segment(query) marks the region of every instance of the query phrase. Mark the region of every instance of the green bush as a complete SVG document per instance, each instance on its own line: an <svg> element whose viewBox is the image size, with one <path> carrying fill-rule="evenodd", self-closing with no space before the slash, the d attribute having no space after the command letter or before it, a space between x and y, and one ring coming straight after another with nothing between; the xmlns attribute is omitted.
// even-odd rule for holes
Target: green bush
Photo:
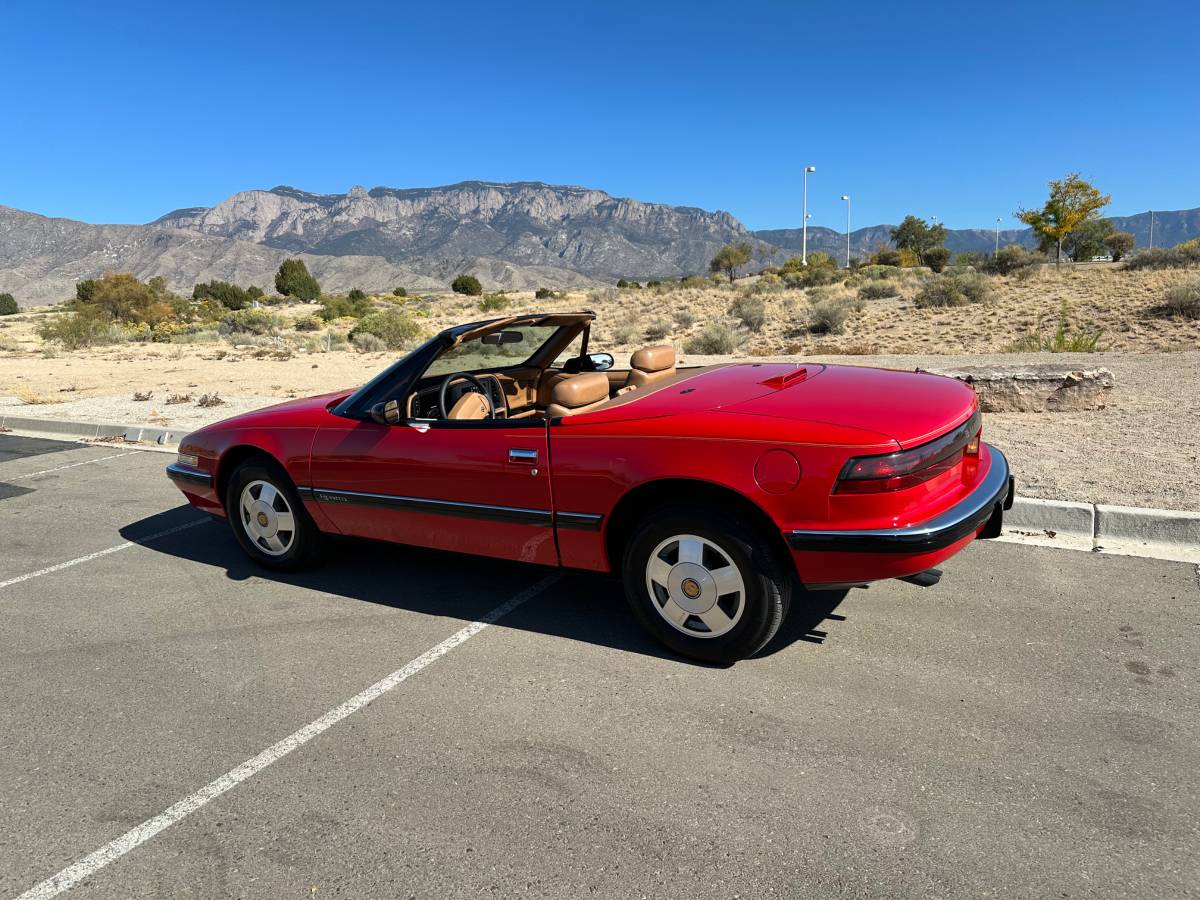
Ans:
<svg viewBox="0 0 1200 900"><path fill-rule="evenodd" d="M370 334L383 341L387 349L392 350L404 349L422 336L422 328L408 312L402 309L393 308L370 313L363 317L350 333L351 340L355 340L355 335Z"/></svg>
<svg viewBox="0 0 1200 900"><path fill-rule="evenodd" d="M176 317L179 312L177 305L181 301L166 289L165 280L157 277L144 284L130 273L108 273L98 279L89 279L78 283L76 287L76 298L70 305L75 310L91 310L111 321L133 324L143 322L152 326Z"/></svg>
<svg viewBox="0 0 1200 900"><path fill-rule="evenodd" d="M688 339L684 347L686 352L704 355L724 355L733 353L738 345L738 336L730 326L720 323L711 323L703 328L700 332Z"/></svg>
<svg viewBox="0 0 1200 900"><path fill-rule="evenodd" d="M899 250L887 247L879 247L868 259L869 264L875 266L900 267L903 261L902 253Z"/></svg>
<svg viewBox="0 0 1200 900"><path fill-rule="evenodd" d="M371 301L360 290L358 298L353 297L353 290L350 295L335 295L323 297L321 301L321 307L317 314L322 319L327 322L339 318L360 318L371 312L373 308Z"/></svg>
<svg viewBox="0 0 1200 900"><path fill-rule="evenodd" d="M483 288L479 280L474 275L463 274L454 279L451 285L451 289L456 293L471 296L480 296L483 292Z"/></svg>
<svg viewBox="0 0 1200 900"><path fill-rule="evenodd" d="M239 310L248 307L255 299L249 292L233 284L216 280L205 283L197 283L194 287L192 296L194 300L203 300L210 299L219 303L225 308L231 310Z"/></svg>
<svg viewBox="0 0 1200 900"><path fill-rule="evenodd" d="M939 273L943 271L950 259L950 251L944 247L939 246L927 249L923 255L924 263L935 273Z"/></svg>
<svg viewBox="0 0 1200 900"><path fill-rule="evenodd" d="M396 287L392 292L394 296L401 298L407 298L408 294L407 290L403 287Z"/></svg>
<svg viewBox="0 0 1200 900"><path fill-rule="evenodd" d="M812 334L841 334L850 311L849 306L834 299L824 299L813 303L809 314L808 329Z"/></svg>
<svg viewBox="0 0 1200 900"><path fill-rule="evenodd" d="M1004 349L1009 352L1094 352L1100 349L1099 341L1103 334L1101 329L1073 324L1070 320L1069 308L1066 300L1062 300L1054 335L1044 335L1044 317L1039 317L1036 327L1014 341Z"/></svg>
<svg viewBox="0 0 1200 900"><path fill-rule="evenodd" d="M324 322L321 317L313 315L307 315L299 318L294 322L292 327L299 332L315 332L321 330L324 326Z"/></svg>
<svg viewBox="0 0 1200 900"><path fill-rule="evenodd" d="M1184 268L1200 265L1200 237L1180 244L1170 249L1156 248L1145 250L1128 259L1125 267L1130 270Z"/></svg>
<svg viewBox="0 0 1200 900"><path fill-rule="evenodd" d="M37 334L43 341L59 343L64 349L73 350L95 345L116 343L122 340L120 329L105 315L95 308L81 307L73 311L55 316L38 326Z"/></svg>
<svg viewBox="0 0 1200 900"><path fill-rule="evenodd" d="M873 300L894 297L900 293L897 285L884 279L876 279L865 282L858 290L858 297L863 300Z"/></svg>
<svg viewBox="0 0 1200 900"><path fill-rule="evenodd" d="M237 333L261 336L275 333L280 328L280 320L277 316L262 309L246 309L231 311L222 319L217 331L223 335L229 335Z"/></svg>
<svg viewBox="0 0 1200 900"><path fill-rule="evenodd" d="M479 307L481 311L490 312L498 311L507 307L511 303L510 298L501 293L488 294L483 296L479 303Z"/></svg>
<svg viewBox="0 0 1200 900"><path fill-rule="evenodd" d="M729 311L732 316L736 318L752 332L759 332L765 323L765 306L764 301L757 297L751 296L743 296L735 300Z"/></svg>
<svg viewBox="0 0 1200 900"><path fill-rule="evenodd" d="M297 259L288 259L282 263L275 277L275 286L278 293L308 302L317 299L321 293L319 283L308 271L304 261Z"/></svg>
<svg viewBox="0 0 1200 900"><path fill-rule="evenodd" d="M1172 286L1166 293L1162 310L1168 314L1182 317L1188 319L1200 319L1200 279Z"/></svg>
<svg viewBox="0 0 1200 900"><path fill-rule="evenodd" d="M876 265L875 264L862 266L856 273L868 279L887 279L899 277L902 271L899 267L886 265Z"/></svg>
<svg viewBox="0 0 1200 900"><path fill-rule="evenodd" d="M548 288L538 288L535 292L535 299L554 299L558 297L560 293Z"/></svg>
<svg viewBox="0 0 1200 900"><path fill-rule="evenodd" d="M361 289L353 288L348 292L347 297L348 300L354 303L361 303L367 301L367 295Z"/></svg>
<svg viewBox="0 0 1200 900"><path fill-rule="evenodd" d="M19 312L19 307L13 295L9 293L0 293L0 315L11 315Z"/></svg>

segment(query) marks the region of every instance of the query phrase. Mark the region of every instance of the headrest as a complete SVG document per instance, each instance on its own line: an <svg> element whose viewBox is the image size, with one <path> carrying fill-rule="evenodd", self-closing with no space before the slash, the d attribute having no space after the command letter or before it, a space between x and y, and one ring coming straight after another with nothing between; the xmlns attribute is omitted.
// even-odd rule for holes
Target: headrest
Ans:
<svg viewBox="0 0 1200 900"><path fill-rule="evenodd" d="M576 408L608 399L610 386L609 378L603 373L596 372L581 374L562 380L553 387L550 402L570 408Z"/></svg>
<svg viewBox="0 0 1200 900"><path fill-rule="evenodd" d="M665 345L642 349L631 356L630 364L632 368L647 372L656 372L666 370L675 366L675 352L673 346Z"/></svg>

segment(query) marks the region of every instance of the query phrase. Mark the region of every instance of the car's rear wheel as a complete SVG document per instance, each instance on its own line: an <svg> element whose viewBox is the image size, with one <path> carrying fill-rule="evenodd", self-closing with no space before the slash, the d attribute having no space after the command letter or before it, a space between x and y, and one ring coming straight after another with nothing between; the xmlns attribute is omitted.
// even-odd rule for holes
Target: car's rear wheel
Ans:
<svg viewBox="0 0 1200 900"><path fill-rule="evenodd" d="M709 511L682 507L664 510L648 521L633 535L626 548L622 572L627 599L636 617L656 638L675 651L703 661L726 664L753 655L772 639L787 613L792 580L770 548L767 537L735 515L717 517Z"/></svg>
<svg viewBox="0 0 1200 900"><path fill-rule="evenodd" d="M304 508L290 479L277 467L254 460L242 464L232 473L227 486L225 500L226 513L235 536L242 548L253 560L266 567L279 570L297 570L313 562L320 533Z"/></svg>

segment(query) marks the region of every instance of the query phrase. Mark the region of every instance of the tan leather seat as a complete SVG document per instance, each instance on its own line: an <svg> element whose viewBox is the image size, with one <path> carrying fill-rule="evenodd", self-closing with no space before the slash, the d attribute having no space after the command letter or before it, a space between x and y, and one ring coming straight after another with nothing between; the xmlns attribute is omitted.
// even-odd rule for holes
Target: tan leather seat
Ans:
<svg viewBox="0 0 1200 900"><path fill-rule="evenodd" d="M605 374L597 372L576 375L556 383L553 388L549 405L546 412L547 417L563 417L586 412L602 405L609 400L609 380Z"/></svg>
<svg viewBox="0 0 1200 900"><path fill-rule="evenodd" d="M667 345L661 345L640 350L634 353L630 360L631 369L624 384L625 388L633 387L640 388L676 373L676 361L674 347Z"/></svg>

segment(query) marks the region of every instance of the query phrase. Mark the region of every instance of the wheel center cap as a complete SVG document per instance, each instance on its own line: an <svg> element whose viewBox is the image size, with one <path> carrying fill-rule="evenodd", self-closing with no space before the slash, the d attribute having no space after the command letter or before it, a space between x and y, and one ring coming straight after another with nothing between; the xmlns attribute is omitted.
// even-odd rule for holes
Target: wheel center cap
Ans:
<svg viewBox="0 0 1200 900"><path fill-rule="evenodd" d="M681 583L681 589L685 595L690 599L694 599L698 598L702 590L700 585L695 579L689 578L685 578Z"/></svg>
<svg viewBox="0 0 1200 900"><path fill-rule="evenodd" d="M257 520L259 525L263 527L267 527L269 523L269 518L266 513L260 511L257 515Z"/></svg>
<svg viewBox="0 0 1200 900"><path fill-rule="evenodd" d="M703 566L693 563L678 563L672 570L668 579L667 587L672 598L683 609L692 614L700 614L708 611L717 601L717 592L715 582L712 576Z"/></svg>

